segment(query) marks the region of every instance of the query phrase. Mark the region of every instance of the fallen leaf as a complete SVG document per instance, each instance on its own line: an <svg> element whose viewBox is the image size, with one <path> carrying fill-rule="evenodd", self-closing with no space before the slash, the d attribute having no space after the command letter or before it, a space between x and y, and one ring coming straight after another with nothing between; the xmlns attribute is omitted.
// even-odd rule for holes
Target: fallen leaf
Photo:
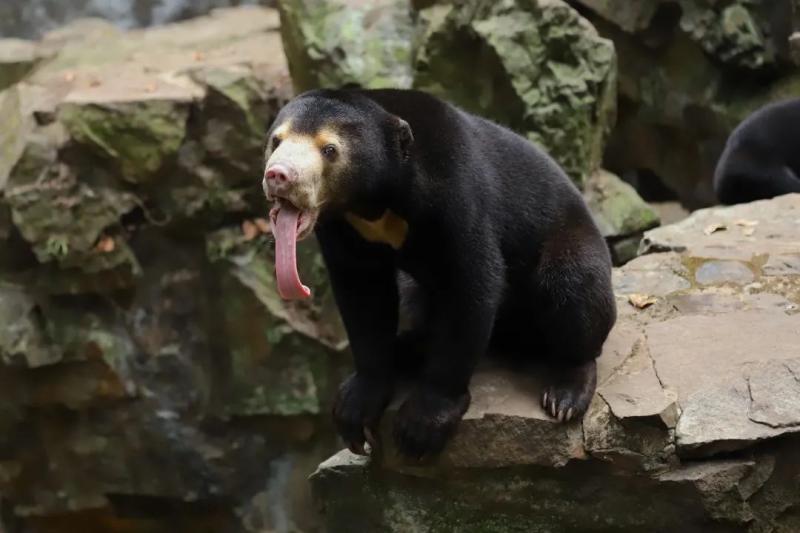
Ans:
<svg viewBox="0 0 800 533"><path fill-rule="evenodd" d="M758 225L760 221L744 219L739 219L734 222L735 225L747 227L753 227Z"/></svg>
<svg viewBox="0 0 800 533"><path fill-rule="evenodd" d="M102 236L98 242L95 248L98 251L104 253L109 253L115 251L115 242L113 238L109 236Z"/></svg>
<svg viewBox="0 0 800 533"><path fill-rule="evenodd" d="M247 220L242 223L242 232L246 241L249 241L253 239L258 236L259 232L258 228L252 221Z"/></svg>
<svg viewBox="0 0 800 533"><path fill-rule="evenodd" d="M261 233L266 234L270 234L271 230L269 222L263 218L257 218L253 220L253 221L256 226Z"/></svg>
<svg viewBox="0 0 800 533"><path fill-rule="evenodd" d="M649 295L643 294L635 293L629 295L628 298L629 303L638 309L644 309L656 303L658 298Z"/></svg>
<svg viewBox="0 0 800 533"><path fill-rule="evenodd" d="M719 231L723 231L727 230L727 226L723 223L715 223L708 226L703 230L705 235L710 235L714 233Z"/></svg>

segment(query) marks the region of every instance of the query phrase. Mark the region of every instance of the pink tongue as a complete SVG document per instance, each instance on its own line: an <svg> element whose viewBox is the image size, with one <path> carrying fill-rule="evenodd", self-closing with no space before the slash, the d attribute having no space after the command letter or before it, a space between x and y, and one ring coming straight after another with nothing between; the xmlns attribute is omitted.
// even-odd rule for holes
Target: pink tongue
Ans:
<svg viewBox="0 0 800 533"><path fill-rule="evenodd" d="M276 271L279 295L285 299L302 299L310 296L310 289L301 283L297 270L296 261L296 249L297 225L300 212L292 207L282 206L278 211L273 231L276 241Z"/></svg>

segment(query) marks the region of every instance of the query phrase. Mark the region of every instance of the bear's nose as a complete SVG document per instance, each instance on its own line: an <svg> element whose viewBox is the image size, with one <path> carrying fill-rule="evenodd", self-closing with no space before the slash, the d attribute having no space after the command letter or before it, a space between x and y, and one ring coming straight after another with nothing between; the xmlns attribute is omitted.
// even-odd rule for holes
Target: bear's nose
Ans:
<svg viewBox="0 0 800 533"><path fill-rule="evenodd" d="M283 164L274 164L266 170L266 177L268 181L277 183L293 181L295 177L294 174L290 168Z"/></svg>
<svg viewBox="0 0 800 533"><path fill-rule="evenodd" d="M272 165L266 170L263 185L268 197L275 196L281 196L286 193L291 186L297 179L297 172L291 167L282 163L277 163Z"/></svg>

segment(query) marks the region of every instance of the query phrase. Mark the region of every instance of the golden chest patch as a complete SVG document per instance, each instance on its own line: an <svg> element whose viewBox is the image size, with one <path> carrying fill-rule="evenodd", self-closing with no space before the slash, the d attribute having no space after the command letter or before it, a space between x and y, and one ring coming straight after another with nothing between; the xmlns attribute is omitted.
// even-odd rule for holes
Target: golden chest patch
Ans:
<svg viewBox="0 0 800 533"><path fill-rule="evenodd" d="M402 218L398 216L390 210L386 210L382 216L376 220L367 220L349 212L345 214L345 218L356 231L367 241L387 244L396 250L402 247L407 235L408 229L408 223Z"/></svg>

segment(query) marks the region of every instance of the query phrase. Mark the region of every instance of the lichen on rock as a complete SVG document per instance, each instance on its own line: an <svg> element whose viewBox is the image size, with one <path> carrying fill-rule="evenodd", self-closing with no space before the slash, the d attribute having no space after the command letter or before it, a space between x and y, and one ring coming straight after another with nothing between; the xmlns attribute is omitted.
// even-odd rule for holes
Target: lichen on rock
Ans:
<svg viewBox="0 0 800 533"><path fill-rule="evenodd" d="M616 101L616 59L613 43L599 36L591 25L572 8L559 0L506 0L499 2L473 0L469 2L435 5L419 13L426 26L417 56L414 86L446 98L471 111L510 127L546 148L576 182L581 183L600 165L604 143L615 121Z"/></svg>
<svg viewBox="0 0 800 533"><path fill-rule="evenodd" d="M351 83L371 88L408 88L413 78L413 43L416 31L409 3L396 0L382 0L378 2L368 2L348 0L288 0L279 3L283 43L295 87L298 92L321 87L332 88Z"/></svg>

